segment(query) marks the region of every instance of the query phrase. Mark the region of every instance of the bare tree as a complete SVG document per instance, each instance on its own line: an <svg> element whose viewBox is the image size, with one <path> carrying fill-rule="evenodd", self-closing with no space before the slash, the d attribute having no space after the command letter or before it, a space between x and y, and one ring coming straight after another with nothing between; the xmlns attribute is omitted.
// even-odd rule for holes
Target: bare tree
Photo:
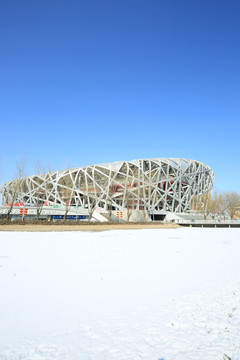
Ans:
<svg viewBox="0 0 240 360"><path fill-rule="evenodd" d="M45 201L41 198L44 197L44 192L41 193L39 189L37 192L37 196L36 199L37 205L36 212L37 220L39 220Z"/></svg>
<svg viewBox="0 0 240 360"><path fill-rule="evenodd" d="M25 170L26 166L26 161L27 160L23 159L22 160L16 163L17 171L15 177L16 178L24 178L22 177L26 176Z"/></svg>
<svg viewBox="0 0 240 360"><path fill-rule="evenodd" d="M73 197L73 190L69 189L65 189L63 194L64 194L65 208L64 217L64 221L66 221L66 217L71 207L71 205ZM69 179L67 180L66 181L66 186L68 187L72 187L72 183L70 179Z"/></svg>
<svg viewBox="0 0 240 360"><path fill-rule="evenodd" d="M216 215L224 215L228 213L231 219L233 218L240 209L240 194L236 192L221 192L219 193L215 192L213 196L209 193L194 198L194 205L197 211L204 213L204 218L205 220L209 214L213 217Z"/></svg>
<svg viewBox="0 0 240 360"><path fill-rule="evenodd" d="M71 207L72 202L75 193L73 189L73 181L71 175L68 168L68 170L65 174L61 179L59 183L61 186L62 199L65 205L64 220L65 222L68 213Z"/></svg>
<svg viewBox="0 0 240 360"><path fill-rule="evenodd" d="M97 206L98 202L97 197L96 199L95 195L91 197L90 196L88 203L88 215L89 213L88 221L91 221L93 214Z"/></svg>
<svg viewBox="0 0 240 360"><path fill-rule="evenodd" d="M239 220L240 216L240 211L237 211L235 214L235 215Z"/></svg>
<svg viewBox="0 0 240 360"><path fill-rule="evenodd" d="M97 185L96 184L95 188L90 191L88 197L88 212L89 216L88 221L90 221L92 217L94 212L101 201L102 200L103 192L101 187L99 187L103 185L101 184Z"/></svg>
<svg viewBox="0 0 240 360"><path fill-rule="evenodd" d="M129 222L131 214L132 214L132 212L134 204L134 200L131 192L127 190L125 194L125 205L127 209L127 222Z"/></svg>
<svg viewBox="0 0 240 360"><path fill-rule="evenodd" d="M37 160L34 166L35 172L35 174L40 175L42 175L46 173L46 167L43 166L39 160Z"/></svg>
<svg viewBox="0 0 240 360"><path fill-rule="evenodd" d="M202 209L204 217L205 221L207 217L208 216L214 213L215 207L215 200L212 199L212 197L211 193L207 193L203 195L202 196L202 202L203 204Z"/></svg>
<svg viewBox="0 0 240 360"><path fill-rule="evenodd" d="M141 194L141 201L140 201L142 212L142 216L143 214L142 218L145 223L147 220L147 211L146 200L145 195L147 194L144 194L144 190L142 188L140 192Z"/></svg>
<svg viewBox="0 0 240 360"><path fill-rule="evenodd" d="M216 194L212 197L212 195L210 192L199 196L195 196L193 201L194 207L194 209L198 212L202 213L205 220L209 215L213 218L217 211L220 205L219 204L220 197Z"/></svg>
<svg viewBox="0 0 240 360"><path fill-rule="evenodd" d="M17 170L15 175L15 179L14 179L11 187L11 191L12 192L8 193L8 200L9 208L7 212L7 220L11 219L10 218L10 215L12 211L14 204L14 203L18 197L18 196L20 192L21 185L23 181L23 177L25 176L25 160L21 160L21 161L16 163Z"/></svg>
<svg viewBox="0 0 240 360"><path fill-rule="evenodd" d="M107 198L108 209L109 217L110 222L112 219L112 215L114 200L114 195L119 191L120 185L115 185L113 184L109 186Z"/></svg>
<svg viewBox="0 0 240 360"><path fill-rule="evenodd" d="M51 173L56 171L54 167L48 164L49 165L47 165L43 168L45 169L47 173Z"/></svg>
<svg viewBox="0 0 240 360"><path fill-rule="evenodd" d="M234 192L225 192L222 194L224 210L228 213L231 219L233 219L236 214L240 209L240 195L238 192L232 191Z"/></svg>
<svg viewBox="0 0 240 360"><path fill-rule="evenodd" d="M44 179L46 174L46 170L38 160L35 165L35 172L37 176L35 177L35 181L37 182L39 186L35 194L36 203L35 204L37 208L36 211L37 220L39 220L42 210L46 200L46 189L44 185Z"/></svg>
<svg viewBox="0 0 240 360"><path fill-rule="evenodd" d="M220 193L215 192L211 200L212 201L212 217L214 217L213 215L218 215L218 216L224 213L224 206L223 197L223 193L220 192Z"/></svg>
<svg viewBox="0 0 240 360"><path fill-rule="evenodd" d="M71 197L70 192L72 191L69 191L69 196L70 194L69 198L67 195L67 197L69 200L66 199L65 202L65 208L64 217L64 221L66 221L66 218L69 211L71 207Z"/></svg>

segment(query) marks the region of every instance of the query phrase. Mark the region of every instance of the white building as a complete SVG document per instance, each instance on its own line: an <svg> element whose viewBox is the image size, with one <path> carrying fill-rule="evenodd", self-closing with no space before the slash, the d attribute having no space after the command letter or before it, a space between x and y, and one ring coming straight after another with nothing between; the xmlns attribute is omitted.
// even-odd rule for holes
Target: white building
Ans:
<svg viewBox="0 0 240 360"><path fill-rule="evenodd" d="M212 190L214 175L210 167L198 161L178 158L158 158L154 159L144 159L101 164L69 169L41 175L35 175L13 180L1 185L2 204L6 207L12 205L28 207L35 206L68 207L76 207L90 213L97 209L99 213L113 211L138 211L143 210L150 214L157 214L161 212L185 212L191 210L193 198L198 195L202 195Z"/></svg>

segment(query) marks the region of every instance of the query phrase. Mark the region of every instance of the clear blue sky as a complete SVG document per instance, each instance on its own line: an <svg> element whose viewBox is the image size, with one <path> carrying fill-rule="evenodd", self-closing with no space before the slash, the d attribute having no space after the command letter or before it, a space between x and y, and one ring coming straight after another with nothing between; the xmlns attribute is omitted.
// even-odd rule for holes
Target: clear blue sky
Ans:
<svg viewBox="0 0 240 360"><path fill-rule="evenodd" d="M0 183L10 180L16 172L16 162L24 158L27 162L26 170L28 175L34 174L36 161L60 170L68 166L72 167L112 161L157 157L181 157L199 160L211 166L215 174L215 185L218 190L240 190L239 142L240 128L240 0L180 0L77 0L59 1L8 0L0 2L0 114L1 128L0 151Z"/></svg>

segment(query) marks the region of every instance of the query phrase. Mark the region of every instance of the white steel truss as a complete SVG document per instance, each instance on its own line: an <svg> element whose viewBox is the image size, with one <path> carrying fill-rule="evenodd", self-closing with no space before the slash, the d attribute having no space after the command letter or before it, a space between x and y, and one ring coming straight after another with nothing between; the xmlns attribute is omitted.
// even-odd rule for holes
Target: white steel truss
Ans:
<svg viewBox="0 0 240 360"><path fill-rule="evenodd" d="M48 205L77 206L85 208L98 208L118 210L123 210L130 207L137 210L144 209L148 211L160 210L176 212L184 212L191 209L192 201L195 196L199 196L212 190L214 175L210 167L198 161L186 159L168 158L157 158L155 159L144 159L101 164L68 169L41 175L35 175L10 181L2 185L1 190L3 205L19 202L26 206L37 205L44 203Z"/></svg>

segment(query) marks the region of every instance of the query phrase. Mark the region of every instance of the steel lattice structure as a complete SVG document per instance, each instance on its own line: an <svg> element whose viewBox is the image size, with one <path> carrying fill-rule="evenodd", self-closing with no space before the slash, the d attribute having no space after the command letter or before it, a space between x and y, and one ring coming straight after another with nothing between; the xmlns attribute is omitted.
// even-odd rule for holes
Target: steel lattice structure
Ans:
<svg viewBox="0 0 240 360"><path fill-rule="evenodd" d="M34 205L45 202L49 205L73 205L85 208L99 207L104 209L123 210L129 207L138 210L144 209L148 211L161 210L176 212L184 212L191 209L191 204L194 197L212 191L214 175L210 167L198 161L186 159L168 158L156 158L117 162L73 168L41 175L35 175L7 182L1 187L2 201L3 205L14 202L22 202L26 205Z"/></svg>

